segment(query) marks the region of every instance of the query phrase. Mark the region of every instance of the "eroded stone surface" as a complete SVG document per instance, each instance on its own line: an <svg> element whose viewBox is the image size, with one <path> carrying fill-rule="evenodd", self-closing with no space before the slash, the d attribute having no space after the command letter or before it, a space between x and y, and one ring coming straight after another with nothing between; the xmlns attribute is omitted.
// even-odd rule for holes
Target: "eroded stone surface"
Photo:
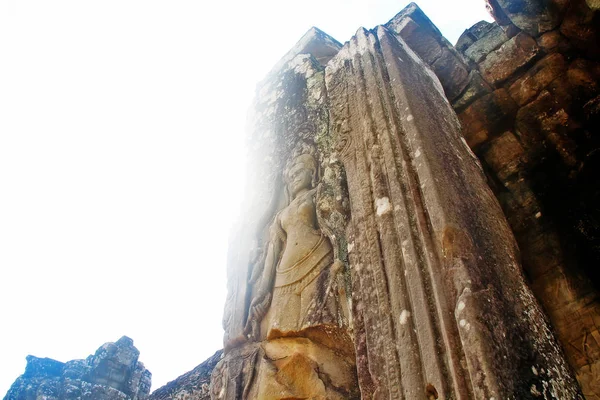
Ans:
<svg viewBox="0 0 600 400"><path fill-rule="evenodd" d="M410 3L384 26L403 39L417 55L430 65L438 77L448 98L453 101L463 90L468 83L469 69L460 55L448 41L443 37L438 29L415 3Z"/></svg>
<svg viewBox="0 0 600 400"><path fill-rule="evenodd" d="M152 392L148 399L151 400L210 400L210 379L212 371L223 356L223 352L219 350L212 356L192 370Z"/></svg>
<svg viewBox="0 0 600 400"><path fill-rule="evenodd" d="M488 54L484 61L480 64L480 70L483 76L490 82L496 84L503 82L512 76L515 72L529 63L537 56L539 49L535 41L529 36L523 33L520 33L506 42L498 49Z"/></svg>
<svg viewBox="0 0 600 400"><path fill-rule="evenodd" d="M482 176L476 161L460 137L458 122L434 79L405 44L381 27L371 32L361 30L327 66L327 87L332 109L332 123L340 128L336 133L342 145L339 153L347 172L352 217L349 241L355 244L349 258L352 267L354 316L358 358L357 363L363 398L418 398L425 393L435 393L441 398L465 396L476 398L527 398L533 384L542 389L551 377L533 374L531 367L547 363L560 372L552 398L578 398L578 390L540 311L520 274L509 229ZM523 365L520 347L523 351L533 351L535 362L519 371L514 367ZM387 198L393 212L378 213L377 200ZM430 302L428 288L435 293L437 301ZM495 259L493 268L482 265ZM437 247L444 253L435 257ZM502 97L512 101L505 91ZM453 371L450 379L445 371ZM435 337L443 337L441 344ZM511 291L515 296L505 297Z"/></svg>
<svg viewBox="0 0 600 400"><path fill-rule="evenodd" d="M354 350L350 334L350 320L347 290L347 244L344 240L343 229L346 223L347 195L342 185L343 173L331 149L323 67L314 55L324 45L329 49L334 40L322 35L316 38L310 31L259 86L251 126L250 139L253 150L249 163L251 190L246 194L248 210L237 232L236 246L230 250L229 296L224 320L225 335L225 355L212 372L211 399L254 398L258 399L325 398L354 399L358 397ZM296 51L312 53L297 55Z"/></svg>
<svg viewBox="0 0 600 400"><path fill-rule="evenodd" d="M569 256L561 250L560 228L547 215L547 188L537 174L547 172L550 163L571 179L583 179L594 164L594 153L583 155L580 139L594 142L581 119L597 120L597 81L594 63L584 57L576 58L574 23L560 25L567 3L557 0L551 7L526 1L490 0L499 24L479 24L460 40L461 52L471 51L468 65L413 3L382 28L359 32L325 64L305 55L291 54L259 88L252 141L259 178L251 186L259 188L261 209L249 208L250 232L235 236L234 242L245 251L234 251L230 287L235 312L226 315L226 355L213 374L212 398L335 398L341 393L354 393L349 379L341 391L315 366L327 359L343 370L341 359L315 348L333 349L339 341L353 340L361 398L444 398L449 396L471 398L581 398L574 379L532 295L522 278L511 234L483 180L478 165L459 137L456 118L443 112L448 97L459 112L466 140L482 159L482 165L523 249L523 262L535 294L547 310L589 399L594 399L596 293L567 268ZM316 148L319 182L305 187L307 192L320 187L311 202L299 201L307 210L314 206L318 224L311 223L315 233L300 235L318 252L315 232L321 231L328 239L345 283L304 288L291 300L276 294L277 268L263 279L269 253L279 254L283 265L305 266L286 262L286 218L297 212L287 208L299 197L279 195L286 183L280 176L300 140ZM321 314L305 327L301 316L313 312L306 302L319 297L329 287L335 288L328 318ZM314 264L325 282L331 280L331 271L307 259L308 269ZM329 318L345 307L352 306L349 318ZM581 221L583 236L595 231L588 219ZM592 21L585 13L574 13L569 21ZM283 353L272 352L274 342L285 343ZM236 322L235 313L242 318L241 330L230 329ZM303 166L299 175L313 175L312 167ZM578 193L581 198L595 197L593 190ZM338 350L350 354L344 344ZM328 248L323 251L327 265ZM569 312L575 317L567 324Z"/></svg>
<svg viewBox="0 0 600 400"><path fill-rule="evenodd" d="M491 52L499 47L509 39L503 29L497 24L490 24L492 25L488 32L487 32L479 38L474 43L464 50L463 54L473 61L477 63L481 61Z"/></svg>
<svg viewBox="0 0 600 400"><path fill-rule="evenodd" d="M28 356L26 370L24 374L17 379L5 396L4 400L72 400L78 399L93 400L143 400L147 398L150 390L151 382L151 374L138 359L139 351L135 348L131 339L125 336L114 343L110 342L100 347L95 353L84 360L75 360L64 363L51 359Z"/></svg>
<svg viewBox="0 0 600 400"><path fill-rule="evenodd" d="M536 55L524 56L527 52L510 52L503 56L502 74L485 57L477 66L494 86L508 92L515 103L510 113L500 113L496 102L482 95L466 109L457 99L454 104L463 122L465 137L482 161L490 185L501 204L519 244L524 268L534 293L543 306L565 350L568 361L574 369L587 399L600 399L595 383L597 376L595 370L599 357L597 340L600 316L599 276L595 267L600 259L600 229L595 212L587 206L600 195L600 183L588 172L596 167L600 145L594 133L599 122L596 109L599 97L598 52L598 16L585 1L536 2L508 0L504 1L488 0L498 23L510 37L518 25L534 38L539 48ZM477 44L478 37L467 30L461 43L463 51ZM548 12L552 12L555 18L552 30L534 24L548 22ZM477 24L472 30L486 32L486 24ZM494 57L508 42L487 56ZM528 7L529 3L537 3L538 10Z"/></svg>
<svg viewBox="0 0 600 400"><path fill-rule="evenodd" d="M561 54L553 53L542 59L537 63L515 82L509 87L509 91L512 98L521 106L527 103L536 97L538 93L554 80L560 78L566 72L566 65L564 57Z"/></svg>
<svg viewBox="0 0 600 400"><path fill-rule="evenodd" d="M458 112L463 110L479 98L484 96L492 91L492 87L483 79L478 71L472 70L469 75L468 83L462 94L452 102L454 109Z"/></svg>
<svg viewBox="0 0 600 400"><path fill-rule="evenodd" d="M598 28L600 25L600 13L583 0L571 0L569 4L565 17L560 26L560 31L565 37L569 38L572 44L588 57L596 60L600 59L600 34Z"/></svg>
<svg viewBox="0 0 600 400"><path fill-rule="evenodd" d="M499 89L491 93L484 96L475 101L460 114L460 119L463 129L463 135L471 148L475 149L498 133L510 128L512 120L517 111L517 106L505 89Z"/></svg>
<svg viewBox="0 0 600 400"><path fill-rule="evenodd" d="M535 36L553 29L559 25L565 10L569 2L568 0L550 0L546 1L532 0L486 0L487 3L497 21L503 26L507 19L517 27L530 35Z"/></svg>

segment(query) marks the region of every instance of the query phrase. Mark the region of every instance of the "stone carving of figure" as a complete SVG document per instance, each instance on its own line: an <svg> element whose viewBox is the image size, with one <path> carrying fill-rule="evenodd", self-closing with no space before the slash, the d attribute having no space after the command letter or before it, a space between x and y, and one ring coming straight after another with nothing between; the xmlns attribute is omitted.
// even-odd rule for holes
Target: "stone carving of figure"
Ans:
<svg viewBox="0 0 600 400"><path fill-rule="evenodd" d="M360 398L357 383L354 348L348 332L348 320L342 270L345 264L335 258L331 240L319 225L317 214L317 187L318 166L313 147L301 141L295 148L284 170L286 205L277 213L270 226L268 239L263 251L254 251L251 258L254 265L250 281L252 293L245 330L250 341L226 355L212 376L212 400L237 399L281 400L293 398L343 400Z"/></svg>
<svg viewBox="0 0 600 400"><path fill-rule="evenodd" d="M257 339L271 339L283 336L297 335L323 325L342 326L344 319L338 293L333 293L336 289L337 275L343 267L342 261L334 260L334 254L331 242L319 227L316 212L316 194L317 162L310 147L306 145L298 147L284 170L284 178L289 204L277 214L271 228L263 266L256 271L263 273L260 277L252 277L258 282L250 307L247 328L248 333Z"/></svg>

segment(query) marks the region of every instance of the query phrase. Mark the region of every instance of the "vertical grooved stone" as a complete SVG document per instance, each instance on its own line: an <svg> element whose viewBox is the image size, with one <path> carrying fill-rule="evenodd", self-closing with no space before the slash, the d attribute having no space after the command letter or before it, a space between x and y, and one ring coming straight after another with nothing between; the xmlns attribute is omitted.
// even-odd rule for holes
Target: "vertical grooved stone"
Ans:
<svg viewBox="0 0 600 400"><path fill-rule="evenodd" d="M326 79L336 146L347 175L351 212L350 228L353 245L350 261L352 274L354 311L362 322L355 332L355 340L365 344L358 365L359 381L368 383L360 389L362 398L419 399L425 394L442 398L530 398L532 389L552 386L552 399L583 399L544 317L521 275L515 244L498 204L487 186L479 164L460 136L460 126L437 81L403 40L381 26L372 31L359 30L326 67ZM477 114L484 116L489 108L496 110L497 120L484 128L495 132L494 122L502 121L516 112L516 105L504 89L478 100L470 106L474 122Z"/></svg>

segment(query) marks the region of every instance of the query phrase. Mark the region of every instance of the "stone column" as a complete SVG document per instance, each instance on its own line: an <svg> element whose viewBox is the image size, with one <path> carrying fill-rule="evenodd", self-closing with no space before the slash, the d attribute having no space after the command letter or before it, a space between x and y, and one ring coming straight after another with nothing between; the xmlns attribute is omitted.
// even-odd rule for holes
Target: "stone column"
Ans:
<svg viewBox="0 0 600 400"><path fill-rule="evenodd" d="M326 81L332 130L332 139L346 172L351 216L347 231L349 262L352 280L352 309L358 373L362 399L523 399L527 398L570 399L582 398L578 387L546 320L523 278L516 243L498 204L487 185L479 163L461 136L459 122L434 74L403 41L382 26L372 31L360 30L326 66Z"/></svg>

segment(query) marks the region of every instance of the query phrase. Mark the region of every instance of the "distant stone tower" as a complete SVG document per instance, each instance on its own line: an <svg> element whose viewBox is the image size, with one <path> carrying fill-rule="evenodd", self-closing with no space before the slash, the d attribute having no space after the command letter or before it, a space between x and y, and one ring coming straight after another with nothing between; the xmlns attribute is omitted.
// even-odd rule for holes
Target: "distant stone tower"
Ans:
<svg viewBox="0 0 600 400"><path fill-rule="evenodd" d="M583 399L579 386L547 319L524 278L516 240L479 161L464 138L456 111L462 112L506 80L510 65L496 66L494 57L518 57L516 71L536 59L524 51L530 40L512 24L506 31L516 39L488 61L490 68L481 70L449 44L414 3L385 25L369 30L361 29L343 46L316 28L311 29L258 86L250 132L248 181L241 218L231 240L228 268L228 296L224 319L224 357L212 371L211 399ZM504 45L500 39L471 50L473 54L488 53ZM502 124L491 111L472 124Z"/></svg>

